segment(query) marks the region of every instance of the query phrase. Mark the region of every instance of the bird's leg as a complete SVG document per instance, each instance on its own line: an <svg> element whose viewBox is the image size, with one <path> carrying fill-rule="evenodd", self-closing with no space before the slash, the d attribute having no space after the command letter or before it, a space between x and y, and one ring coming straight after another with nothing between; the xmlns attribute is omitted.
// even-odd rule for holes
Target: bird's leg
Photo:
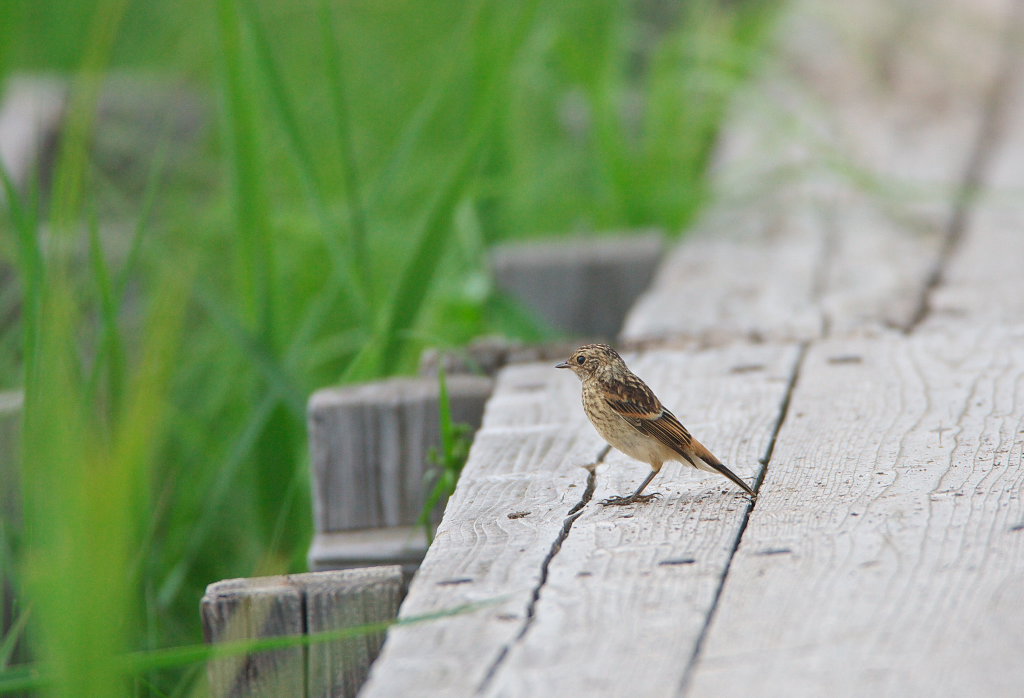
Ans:
<svg viewBox="0 0 1024 698"><path fill-rule="evenodd" d="M627 505L636 502L640 502L644 503L661 496L661 493L652 493L645 495L640 494L645 488L658 473L658 469L653 469L646 478L640 485L635 492L626 497L611 497L602 501L602 505Z"/></svg>

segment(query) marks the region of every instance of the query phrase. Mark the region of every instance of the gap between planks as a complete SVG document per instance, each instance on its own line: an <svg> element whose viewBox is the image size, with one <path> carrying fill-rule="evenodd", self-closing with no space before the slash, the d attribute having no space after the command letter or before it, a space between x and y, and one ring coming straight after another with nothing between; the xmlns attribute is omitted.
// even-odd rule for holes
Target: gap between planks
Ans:
<svg viewBox="0 0 1024 698"><path fill-rule="evenodd" d="M513 642L503 647L488 670L483 680L477 690L478 694L483 693L491 682L507 656L511 647L522 640L529 630L536 615L536 607L540 598L541 591L546 583L551 563L568 537L572 526L592 499L596 486L596 467L602 463L611 449L609 446L604 448L593 464L589 467L586 486L579 502L571 508L564 521L559 534L541 565L540 578L533 590L523 626Z"/></svg>
<svg viewBox="0 0 1024 698"><path fill-rule="evenodd" d="M721 596L733 562L741 543L757 501L755 496L750 502L744 515L732 549L725 565L710 607L684 671L679 690L680 695L685 695L692 679L693 671L702 650L706 636L716 614ZM755 483L754 489L757 494L767 475L771 460L779 434L785 422L792 396L798 383L800 374L810 343L804 342L799 345L798 354L780 408L778 417L762 462L762 466Z"/></svg>
<svg viewBox="0 0 1024 698"><path fill-rule="evenodd" d="M926 279L917 309L904 331L910 335L928 318L932 310L931 299L934 291L942 282L945 271L961 242L968 227L973 207L991 169L999 144L1006 138L1007 120L1015 87L1019 89L1014 79L1020 72L1024 58L1020 50L1020 43L1024 34L1024 2L1013 2L1001 39L999 62L995 75L985 94L981 117L949 218L946 232L933 269Z"/></svg>
<svg viewBox="0 0 1024 698"><path fill-rule="evenodd" d="M604 463L612 449L607 445L589 469L586 488L579 501L569 510L559 533L542 563L538 582L534 588L523 626L513 640L502 648L487 671L485 676L475 691L475 695L485 695L513 648L523 641L533 625L536 615L536 609L547 580L550 567L570 535L574 524L592 500L597 484L597 467ZM682 675L681 690L685 690L700 653L704 638L712 621L734 557L739 548L751 514L756 504L756 498L748 502L713 594L713 598L694 646ZM754 488L756 493L766 477L779 432L785 422L793 392L798 382L801 368L809 347L810 342L801 342L797 348L797 352L790 369L786 387L779 405L778 412L764 454L759 460L761 467L757 473Z"/></svg>

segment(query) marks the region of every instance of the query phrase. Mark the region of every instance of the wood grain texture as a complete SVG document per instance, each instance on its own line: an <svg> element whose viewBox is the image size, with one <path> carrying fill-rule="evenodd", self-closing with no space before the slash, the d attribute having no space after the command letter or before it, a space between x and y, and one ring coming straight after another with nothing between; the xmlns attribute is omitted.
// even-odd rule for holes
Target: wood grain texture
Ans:
<svg viewBox="0 0 1024 698"><path fill-rule="evenodd" d="M999 111L993 120L984 171L979 173L979 197L972 204L952 253L929 300L929 326L941 327L950 323L1024 323L1024 276L1021 272L1024 255L1024 82L1024 51L1020 39L1024 32L1024 11L1019 11L1012 26L1011 45L1014 51L1007 61L1008 82L1002 94L996 95L996 107Z"/></svg>
<svg viewBox="0 0 1024 698"><path fill-rule="evenodd" d="M561 375L549 364L508 367L501 372L457 487L449 503L435 539L413 581L399 616L407 618L479 603L488 605L429 622L392 629L361 696L365 697L471 695L485 679L490 667L522 630L544 563L570 512L583 498L587 482L585 465L595 463L605 446L586 421L580 404L579 385L572 376Z"/></svg>
<svg viewBox="0 0 1024 698"><path fill-rule="evenodd" d="M308 634L313 634L390 621L396 618L404 592L402 569L398 565L318 573L292 576L299 579L305 596L306 629ZM377 632L336 641L311 644L308 649L307 697L312 698L328 697L355 698L384 642L385 632Z"/></svg>
<svg viewBox="0 0 1024 698"><path fill-rule="evenodd" d="M650 468L612 450L597 469L595 494L553 557L525 633L514 642L482 694L492 696L673 695L695 647L732 552L749 505L749 499L723 477L676 464L667 464L648 488L664 496L646 505L608 508L599 500L632 491ZM753 481L770 441L799 351L792 345L734 346L698 353L652 352L631 360L630 365L680 417L684 424L742 477Z"/></svg>
<svg viewBox="0 0 1024 698"><path fill-rule="evenodd" d="M1017 695L1024 680L1024 509L1024 326L1011 329L964 329L864 341L825 341L812 346L805 360L757 502L733 562L686 696L748 696L753 686L768 694L792 696Z"/></svg>
<svg viewBox="0 0 1024 698"><path fill-rule="evenodd" d="M302 590L286 576L226 580L209 585L201 603L204 634L208 643L304 634ZM207 663L211 696L303 696L305 692L305 647L297 646L250 655L220 658Z"/></svg>
<svg viewBox="0 0 1024 698"><path fill-rule="evenodd" d="M436 377L426 378L403 378L318 391L310 398L308 413L313 476L314 523L318 532L416 524L425 500L424 477L430 466L428 452L440 444L439 389ZM479 426L485 402L492 388L492 379L468 375L449 376L448 385L453 421Z"/></svg>
<svg viewBox="0 0 1024 698"><path fill-rule="evenodd" d="M651 288L628 316L621 338L634 342L669 340L708 344L739 340L806 340L827 335L876 334L892 327L904 328L913 323L941 253L985 116L985 98L1000 66L1000 25L1009 14L1009 0L932 3L830 3L807 0L795 4L779 28L781 55L738 100L726 125L716 164L717 205L665 263Z"/></svg>
<svg viewBox="0 0 1024 698"><path fill-rule="evenodd" d="M281 576L225 580L209 586L201 604L205 638L209 643L322 633L395 620L404 589L403 573L399 566L377 567ZM210 661L208 668L211 693L215 696L270 696L351 697L357 694L384 639L383 631L353 637Z"/></svg>

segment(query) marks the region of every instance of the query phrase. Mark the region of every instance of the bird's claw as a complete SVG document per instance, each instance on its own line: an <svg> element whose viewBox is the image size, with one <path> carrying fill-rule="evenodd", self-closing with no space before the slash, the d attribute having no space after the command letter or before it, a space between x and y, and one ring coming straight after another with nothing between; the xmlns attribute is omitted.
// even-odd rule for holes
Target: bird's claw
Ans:
<svg viewBox="0 0 1024 698"><path fill-rule="evenodd" d="M637 495L631 495L626 497L616 496L607 498L600 503L605 506L614 505L618 506L627 505L634 503L647 503L661 497L661 493L655 492L649 494Z"/></svg>

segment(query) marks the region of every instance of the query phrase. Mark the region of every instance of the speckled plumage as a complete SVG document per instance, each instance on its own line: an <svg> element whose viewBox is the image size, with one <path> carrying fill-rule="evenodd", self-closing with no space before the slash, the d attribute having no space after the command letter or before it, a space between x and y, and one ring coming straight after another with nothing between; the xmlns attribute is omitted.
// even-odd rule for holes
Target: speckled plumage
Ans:
<svg viewBox="0 0 1024 698"><path fill-rule="evenodd" d="M570 369L581 379L584 410L597 431L610 445L635 459L650 464L652 472L631 496L606 499L605 504L626 504L655 496L640 494L667 461L684 462L699 469L722 474L754 497L752 488L717 459L705 446L695 439L679 421L660 401L644 381L630 371L618 353L610 346L603 344L589 344L580 347L565 361L556 366Z"/></svg>

